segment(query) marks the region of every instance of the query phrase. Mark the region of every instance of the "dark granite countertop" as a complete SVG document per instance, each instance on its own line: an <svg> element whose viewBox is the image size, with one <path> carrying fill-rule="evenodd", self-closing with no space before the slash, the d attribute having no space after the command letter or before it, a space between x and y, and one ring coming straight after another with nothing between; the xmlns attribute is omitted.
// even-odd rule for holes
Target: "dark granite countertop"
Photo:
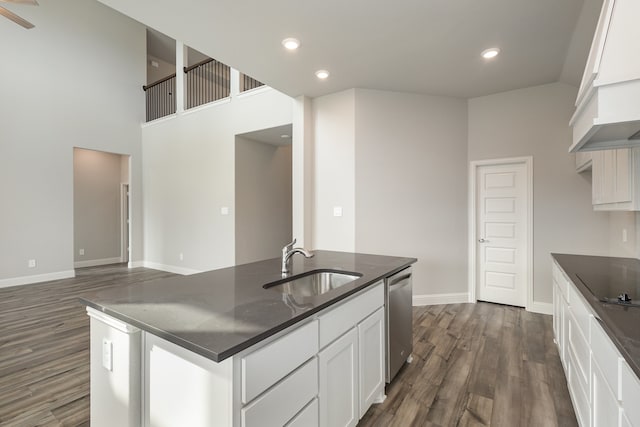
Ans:
<svg viewBox="0 0 640 427"><path fill-rule="evenodd" d="M560 254L551 254L592 308L599 319L602 326L636 375L640 376L640 307L631 307L601 302L599 299L603 297L615 297L625 289L637 289L640 276L640 259L626 258Z"/></svg>
<svg viewBox="0 0 640 427"><path fill-rule="evenodd" d="M280 258L273 259L185 276L156 280L84 296L81 300L84 304L183 347L217 362L221 361L394 273L414 263L417 259L386 256L326 251L314 251L315 257L307 259L297 255L290 259L291 276L318 269L329 269L359 273L363 275L354 281L316 297L305 297L301 300L293 301L274 289L264 289L263 285L282 279Z"/></svg>

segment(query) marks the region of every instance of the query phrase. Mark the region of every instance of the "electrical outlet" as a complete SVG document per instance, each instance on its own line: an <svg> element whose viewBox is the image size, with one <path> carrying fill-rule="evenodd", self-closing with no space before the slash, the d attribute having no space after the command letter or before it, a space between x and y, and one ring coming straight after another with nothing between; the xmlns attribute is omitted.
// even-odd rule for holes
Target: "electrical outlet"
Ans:
<svg viewBox="0 0 640 427"><path fill-rule="evenodd" d="M340 217L344 214L343 213L342 207L338 206L337 206L333 208L333 216L336 217Z"/></svg>
<svg viewBox="0 0 640 427"><path fill-rule="evenodd" d="M179 260L181 261L185 260L184 259L183 253L179 253Z"/></svg>
<svg viewBox="0 0 640 427"><path fill-rule="evenodd" d="M113 360L113 349L112 342L104 337L102 343L102 366L109 371L112 371L113 367L112 358Z"/></svg>
<svg viewBox="0 0 640 427"><path fill-rule="evenodd" d="M79 255L85 255L85 250L83 249L79 249Z"/></svg>
<svg viewBox="0 0 640 427"><path fill-rule="evenodd" d="M36 266L36 261L35 259L31 259L29 260L28 261L28 268L35 268Z"/></svg>
<svg viewBox="0 0 640 427"><path fill-rule="evenodd" d="M221 207L221 211L220 209L221 215L228 215L229 213L229 208L227 207Z"/></svg>

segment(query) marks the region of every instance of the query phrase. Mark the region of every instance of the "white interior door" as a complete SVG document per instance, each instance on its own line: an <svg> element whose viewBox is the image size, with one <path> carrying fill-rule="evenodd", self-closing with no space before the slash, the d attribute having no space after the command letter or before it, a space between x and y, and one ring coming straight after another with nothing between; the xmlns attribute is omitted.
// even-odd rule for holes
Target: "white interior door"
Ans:
<svg viewBox="0 0 640 427"><path fill-rule="evenodd" d="M525 307L527 299L528 243L529 210L528 183L529 176L526 161L517 163L493 164L480 165L476 169L476 233L477 299L486 301Z"/></svg>

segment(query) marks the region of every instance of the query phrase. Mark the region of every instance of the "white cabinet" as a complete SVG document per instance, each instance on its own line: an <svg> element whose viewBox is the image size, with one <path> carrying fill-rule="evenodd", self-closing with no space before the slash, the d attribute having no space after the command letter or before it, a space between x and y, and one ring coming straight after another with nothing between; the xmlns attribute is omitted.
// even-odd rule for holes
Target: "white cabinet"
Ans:
<svg viewBox="0 0 640 427"><path fill-rule="evenodd" d="M359 420L358 399L358 337L357 328L353 328L319 353L319 395L320 427L340 427L355 426Z"/></svg>
<svg viewBox="0 0 640 427"><path fill-rule="evenodd" d="M563 363L569 391L579 425L583 427L640 427L640 381L624 360L594 314L593 310L582 297L577 289L564 275L558 265L553 262L554 296L553 318L554 332ZM566 293L562 290L566 284Z"/></svg>
<svg viewBox="0 0 640 427"><path fill-rule="evenodd" d="M384 308L380 308L366 319L358 325L358 336L359 356L358 360L359 372L359 418L362 418L370 406L378 401L384 390L385 379L384 364L385 340L384 321Z"/></svg>
<svg viewBox="0 0 640 427"><path fill-rule="evenodd" d="M592 200L595 210L622 210L631 211L640 209L640 185L636 182L640 169L640 152L636 149L618 149L593 152L592 157Z"/></svg>

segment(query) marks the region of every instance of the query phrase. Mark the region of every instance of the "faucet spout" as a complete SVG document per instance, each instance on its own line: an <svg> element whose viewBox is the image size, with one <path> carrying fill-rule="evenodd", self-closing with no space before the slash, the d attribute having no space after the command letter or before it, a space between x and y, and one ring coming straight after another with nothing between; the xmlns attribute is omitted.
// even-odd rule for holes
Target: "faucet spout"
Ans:
<svg viewBox="0 0 640 427"><path fill-rule="evenodd" d="M282 250L282 260L281 271L283 275L289 274L289 269L288 264L289 260L293 255L297 253L302 254L306 258L310 258L314 256L313 253L303 248L294 248L293 246L296 242L296 238L289 244L284 246Z"/></svg>

